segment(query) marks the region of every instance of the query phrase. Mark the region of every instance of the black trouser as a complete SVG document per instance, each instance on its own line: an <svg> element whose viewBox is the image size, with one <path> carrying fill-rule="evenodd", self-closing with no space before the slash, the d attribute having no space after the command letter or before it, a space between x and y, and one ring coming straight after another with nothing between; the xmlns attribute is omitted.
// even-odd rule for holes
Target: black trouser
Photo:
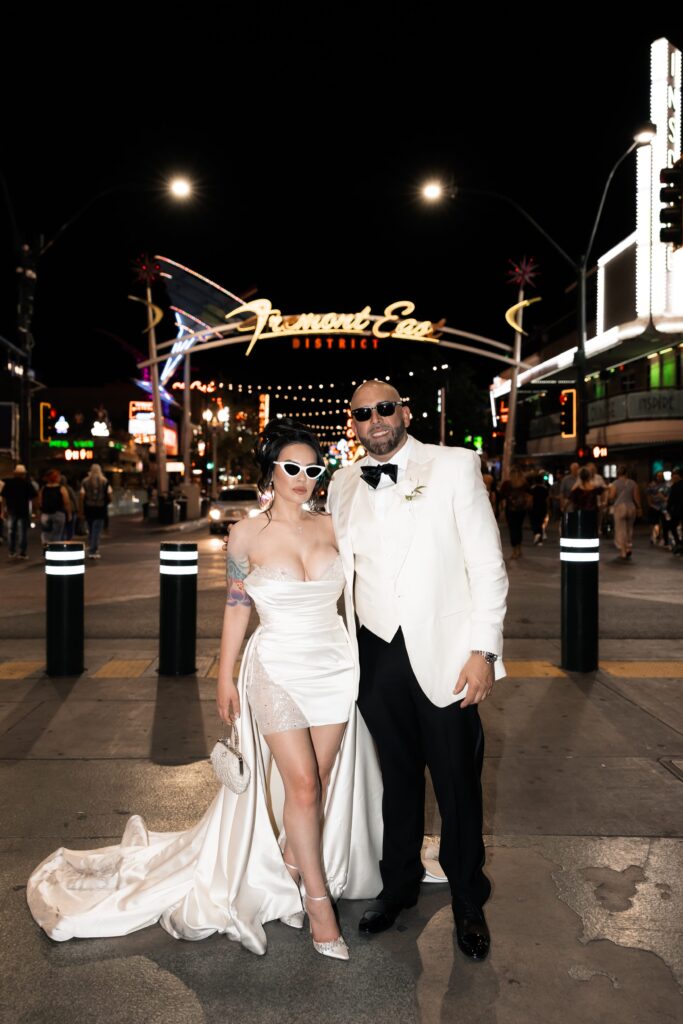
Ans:
<svg viewBox="0 0 683 1024"><path fill-rule="evenodd" d="M522 544L523 527L524 519L526 514L526 510L516 510L506 509L506 517L508 525L510 537L510 542L512 547L516 547Z"/></svg>
<svg viewBox="0 0 683 1024"><path fill-rule="evenodd" d="M670 512L669 528L672 535L675 548L679 548L683 542L683 541L679 536L679 527L683 521L683 514L675 512Z"/></svg>
<svg viewBox="0 0 683 1024"><path fill-rule="evenodd" d="M676 528L677 525L669 512L668 517L665 511L660 511L660 523L661 535L666 544L672 544L678 543L678 538Z"/></svg>
<svg viewBox="0 0 683 1024"><path fill-rule="evenodd" d="M490 893L490 884L483 872L484 859L481 778L484 747L483 733L476 705L461 709L459 702L442 709L432 704L421 689L412 670L400 628L389 644L362 626L358 635L361 671L358 706L377 747L384 787L383 804L384 837L380 867L384 893L407 903L416 895L424 872L420 856L424 830L425 765L429 768L442 819L440 862L449 880L454 901L468 900L482 907Z"/></svg>
<svg viewBox="0 0 683 1024"><path fill-rule="evenodd" d="M533 510L529 512L529 516L531 528L534 535L542 534L544 521L545 521L546 513L544 510L538 511ZM521 543L521 531L519 532L520 539L518 543Z"/></svg>

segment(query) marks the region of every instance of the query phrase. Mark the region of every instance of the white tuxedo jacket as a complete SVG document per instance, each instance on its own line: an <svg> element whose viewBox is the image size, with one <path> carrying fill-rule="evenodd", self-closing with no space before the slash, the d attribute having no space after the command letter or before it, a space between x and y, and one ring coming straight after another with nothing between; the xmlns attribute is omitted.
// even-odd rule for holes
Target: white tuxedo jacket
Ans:
<svg viewBox="0 0 683 1024"><path fill-rule="evenodd" d="M392 518L392 544L389 551L393 593L387 593L385 582L377 594L378 602L394 601L412 668L423 691L436 706L444 707L456 701L453 692L460 671L473 650L490 651L500 656L495 665L496 679L506 674L502 663L503 629L508 584L498 529L481 473L479 456L471 450L428 445L411 438L413 456L408 463L405 479L397 484L387 516ZM367 515L362 489L368 487L360 475L365 459L336 472L330 484L328 502L346 577L345 604L347 626L357 656L353 597L354 555L351 526L355 511ZM370 514L369 520L380 536L384 523ZM422 484L423 490L411 500L406 500L405 493Z"/></svg>

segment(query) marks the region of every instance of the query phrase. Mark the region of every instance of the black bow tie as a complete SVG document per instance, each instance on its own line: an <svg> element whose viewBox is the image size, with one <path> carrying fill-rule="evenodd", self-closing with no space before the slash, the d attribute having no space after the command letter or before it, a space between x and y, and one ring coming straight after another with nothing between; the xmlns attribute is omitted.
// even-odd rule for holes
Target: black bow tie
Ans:
<svg viewBox="0 0 683 1024"><path fill-rule="evenodd" d="M391 477L392 482L396 483L397 479L398 467L396 464L388 463L383 464L366 466L361 469L361 475L363 480L374 489L378 486L380 480L383 473Z"/></svg>

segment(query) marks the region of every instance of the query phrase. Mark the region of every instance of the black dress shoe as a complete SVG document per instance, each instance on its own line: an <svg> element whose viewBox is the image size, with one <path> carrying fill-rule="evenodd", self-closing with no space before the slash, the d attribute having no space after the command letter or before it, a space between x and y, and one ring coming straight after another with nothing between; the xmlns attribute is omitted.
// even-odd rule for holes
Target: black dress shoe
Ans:
<svg viewBox="0 0 683 1024"><path fill-rule="evenodd" d="M364 913L359 923L359 931L367 933L378 933L388 929L392 926L402 909L413 907L417 902L417 896L408 898L399 899L385 895L381 895L373 901Z"/></svg>
<svg viewBox="0 0 683 1024"><path fill-rule="evenodd" d="M483 910L474 904L453 902L453 908L458 946L463 953L470 959L480 961L487 957L490 946L490 933L484 915Z"/></svg>

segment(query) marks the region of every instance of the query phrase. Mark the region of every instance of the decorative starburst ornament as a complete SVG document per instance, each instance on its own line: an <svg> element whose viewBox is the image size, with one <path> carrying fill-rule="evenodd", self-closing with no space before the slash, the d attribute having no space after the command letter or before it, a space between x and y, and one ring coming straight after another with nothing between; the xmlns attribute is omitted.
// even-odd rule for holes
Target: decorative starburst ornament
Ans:
<svg viewBox="0 0 683 1024"><path fill-rule="evenodd" d="M508 282L516 285L520 287L534 287L536 278L540 272L538 265L533 258L523 257L521 261L508 260L511 268L508 272Z"/></svg>
<svg viewBox="0 0 683 1024"><path fill-rule="evenodd" d="M152 259L147 254L142 254L133 262L133 268L135 275L137 281L151 285L157 280L161 271L160 265Z"/></svg>

